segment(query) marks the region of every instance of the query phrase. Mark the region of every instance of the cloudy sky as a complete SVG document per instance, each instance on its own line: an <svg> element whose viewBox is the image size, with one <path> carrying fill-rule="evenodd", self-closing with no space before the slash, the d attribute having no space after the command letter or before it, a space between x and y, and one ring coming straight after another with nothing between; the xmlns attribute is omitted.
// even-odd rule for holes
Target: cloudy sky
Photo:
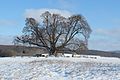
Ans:
<svg viewBox="0 0 120 80"><path fill-rule="evenodd" d="M120 50L120 8L120 0L0 0L0 45L12 44L13 37L21 34L25 23L25 18L27 17L31 17L31 16L39 20L39 14L40 14L46 10L48 10L53 13L53 12L61 14L61 15L69 17L70 15L75 14L81 14L86 17L87 20L92 29L92 33L90 38L89 41L89 49L106 50L106 51L111 50Z"/></svg>

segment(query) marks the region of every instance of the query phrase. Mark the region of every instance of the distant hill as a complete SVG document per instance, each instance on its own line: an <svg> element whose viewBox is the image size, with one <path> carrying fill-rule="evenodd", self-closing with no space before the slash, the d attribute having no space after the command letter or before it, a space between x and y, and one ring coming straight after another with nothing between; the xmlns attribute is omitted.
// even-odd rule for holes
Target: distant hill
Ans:
<svg viewBox="0 0 120 80"><path fill-rule="evenodd" d="M102 51L94 50L87 50L89 51L84 51L79 54L88 55L96 55L104 57L116 57L120 58L120 54L119 54L115 52Z"/></svg>
<svg viewBox="0 0 120 80"><path fill-rule="evenodd" d="M36 47L29 47L21 46L7 45L0 45L0 56L3 57L8 55L11 56L33 56L35 54L42 53L46 53L46 50L42 48ZM110 51L112 52L103 51L93 50L87 50L89 51L84 51L78 52L79 54L86 55L96 55L106 57L116 57L120 58L120 53L119 55L120 50L119 52L112 51L114 52Z"/></svg>
<svg viewBox="0 0 120 80"><path fill-rule="evenodd" d="M32 47L19 46L9 45L0 45L0 56L5 57L8 55L8 56L31 56L38 53L42 53L46 50L42 49L44 48ZM11 55L9 55L9 54L10 54Z"/></svg>
<svg viewBox="0 0 120 80"><path fill-rule="evenodd" d="M117 51L111 51L114 53L119 53L120 55L120 51L119 50Z"/></svg>

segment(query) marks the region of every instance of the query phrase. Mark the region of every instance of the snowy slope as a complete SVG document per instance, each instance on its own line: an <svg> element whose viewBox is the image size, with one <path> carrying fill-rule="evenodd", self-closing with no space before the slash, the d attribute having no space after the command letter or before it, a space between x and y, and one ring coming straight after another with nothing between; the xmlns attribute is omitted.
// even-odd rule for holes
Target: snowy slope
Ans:
<svg viewBox="0 0 120 80"><path fill-rule="evenodd" d="M55 58L49 57L51 58L47 58L25 57L20 57L4 58L0 58L0 80L120 80L120 59L116 58L112 58L100 57L94 58L90 56L87 56L87 58L82 57L80 58ZM95 55L94 57L96 57Z"/></svg>

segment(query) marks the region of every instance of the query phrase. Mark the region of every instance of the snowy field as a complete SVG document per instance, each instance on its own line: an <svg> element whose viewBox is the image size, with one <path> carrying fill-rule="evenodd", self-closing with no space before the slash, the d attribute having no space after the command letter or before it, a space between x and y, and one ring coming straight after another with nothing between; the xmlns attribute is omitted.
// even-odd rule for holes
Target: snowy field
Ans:
<svg viewBox="0 0 120 80"><path fill-rule="evenodd" d="M24 57L13 57L11 58L0 58L0 80L120 80L120 59L116 58L112 58L98 57L97 58L91 57L83 58L85 57L77 58L54 58L50 57L48 58Z"/></svg>

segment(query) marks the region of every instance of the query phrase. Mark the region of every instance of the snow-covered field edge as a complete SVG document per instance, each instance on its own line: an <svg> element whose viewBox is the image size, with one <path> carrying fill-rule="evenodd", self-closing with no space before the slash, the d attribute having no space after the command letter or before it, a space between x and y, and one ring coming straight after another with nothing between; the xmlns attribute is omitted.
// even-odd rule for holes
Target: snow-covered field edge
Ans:
<svg viewBox="0 0 120 80"><path fill-rule="evenodd" d="M81 56L80 58L76 58L70 57L71 58L59 57L50 57L46 58L42 57L14 57L0 58L0 80L120 80L120 59L118 58L114 58L106 57L82 55Z"/></svg>

